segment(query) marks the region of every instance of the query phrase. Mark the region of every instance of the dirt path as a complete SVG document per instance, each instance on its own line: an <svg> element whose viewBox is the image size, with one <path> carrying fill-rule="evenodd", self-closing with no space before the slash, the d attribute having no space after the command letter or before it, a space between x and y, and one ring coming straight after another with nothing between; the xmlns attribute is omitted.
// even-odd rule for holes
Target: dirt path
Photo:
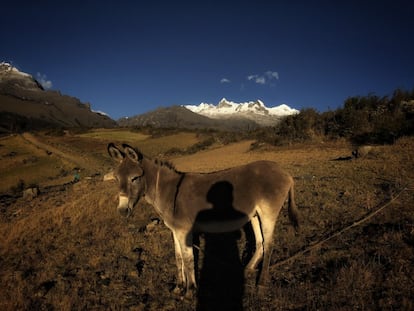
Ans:
<svg viewBox="0 0 414 311"><path fill-rule="evenodd" d="M350 155L350 151L349 146L345 145L325 146L316 145L303 148L291 148L283 147L252 151L251 144L255 141L243 141L236 143L221 147L200 152L190 155L170 159L180 171L207 172L229 168L259 160L268 160L277 162L281 167L292 169L296 171L298 167L305 165L310 166L320 166L320 163L329 161L336 158Z"/></svg>
<svg viewBox="0 0 414 311"><path fill-rule="evenodd" d="M243 141L241 142L232 144L218 148L208 150L196 153L196 154L186 156L182 156L172 159L172 162L176 165L177 169L184 171L203 172L209 172L228 168L247 163L252 161L252 154L248 152L253 141Z"/></svg>
<svg viewBox="0 0 414 311"><path fill-rule="evenodd" d="M40 149L43 150L49 154L52 154L68 162L74 166L79 168L91 170L96 167L96 162L83 155L79 155L71 154L66 151L62 151L52 145L40 140L32 134L27 132L22 134L23 139Z"/></svg>

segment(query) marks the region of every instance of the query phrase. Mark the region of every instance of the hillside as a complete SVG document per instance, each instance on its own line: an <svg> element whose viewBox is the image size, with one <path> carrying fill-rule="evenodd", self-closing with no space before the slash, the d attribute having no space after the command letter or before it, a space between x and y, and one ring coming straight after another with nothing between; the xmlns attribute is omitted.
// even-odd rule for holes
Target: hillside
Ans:
<svg viewBox="0 0 414 311"><path fill-rule="evenodd" d="M256 122L247 119L234 117L224 121L210 118L193 112L182 106L173 106L171 107L162 107L144 114L134 116L118 120L118 124L121 126L132 127L144 127L148 126L158 128L176 128L199 129L208 128L222 130L236 131L256 128L259 126Z"/></svg>
<svg viewBox="0 0 414 311"><path fill-rule="evenodd" d="M0 133L16 132L46 128L97 127L114 127L117 123L105 115L92 111L89 103L82 103L79 99L70 96L64 95L57 91L46 91L41 86L32 76L19 71L7 63L0 63Z"/></svg>
<svg viewBox="0 0 414 311"><path fill-rule="evenodd" d="M198 136L189 132L154 138L141 133L116 130L96 131L80 135L57 137L38 135L11 136L0 140L0 155L2 159L1 179L14 189L13 194L3 189L0 204L0 310L80 310L85 309L108 310L215 310L224 303L228 306L242 306L244 310L413 310L414 264L413 162L414 138L401 138L392 145L377 146L367 157L354 160L345 160L351 153L351 146L344 141L300 144L251 151L251 140L225 146L215 146L195 154L165 158L164 154L173 146L186 148L198 142ZM138 203L132 216L126 220L117 214L117 186L115 181L103 182L102 177L116 164L107 156L106 146L109 141L124 142L140 147L145 154L170 160L181 171L198 171L209 172L263 159L275 161L294 176L296 200L301 216L301 230L295 234L284 208L277 222L270 272L270 284L262 300L255 295L255 275L244 275L242 268L248 257L251 234L248 227L236 233L219 235L202 235L197 249L199 290L196 298L190 301L180 299L171 293L176 281L176 268L171 234L152 207L142 201ZM32 199L22 199L14 181L24 178L26 186L39 180L40 194ZM72 168L82 164L79 183L69 183L73 178ZM230 272L242 277L232 278Z"/></svg>
<svg viewBox="0 0 414 311"><path fill-rule="evenodd" d="M132 127L144 127L149 126L157 128L217 129L215 130L236 131L252 130L264 126L276 126L284 117L296 114L300 112L285 105L281 105L277 107L267 108L261 100L243 103L236 103L223 98L217 105L202 103L199 105L186 105L166 107L162 107L149 112L131 117L126 117L118 120L119 126Z"/></svg>

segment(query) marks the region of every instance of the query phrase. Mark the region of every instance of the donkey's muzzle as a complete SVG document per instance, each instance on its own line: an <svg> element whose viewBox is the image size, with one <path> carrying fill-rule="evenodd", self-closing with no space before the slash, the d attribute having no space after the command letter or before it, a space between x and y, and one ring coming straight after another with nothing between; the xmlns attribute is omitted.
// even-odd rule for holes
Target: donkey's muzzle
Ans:
<svg viewBox="0 0 414 311"><path fill-rule="evenodd" d="M126 217L130 216L132 211L131 210L129 207L118 207L118 211L121 216Z"/></svg>
<svg viewBox="0 0 414 311"><path fill-rule="evenodd" d="M126 217L130 216L130 215L132 211L130 207L129 206L129 200L127 196L121 195L119 197L119 204L117 209L121 216Z"/></svg>

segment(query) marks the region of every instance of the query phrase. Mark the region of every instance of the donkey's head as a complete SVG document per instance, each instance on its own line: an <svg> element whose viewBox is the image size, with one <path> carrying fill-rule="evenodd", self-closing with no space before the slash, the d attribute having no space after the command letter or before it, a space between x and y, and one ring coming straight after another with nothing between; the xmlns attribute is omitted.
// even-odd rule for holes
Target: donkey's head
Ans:
<svg viewBox="0 0 414 311"><path fill-rule="evenodd" d="M119 163L114 172L114 176L119 185L119 203L117 208L119 213L123 216L128 217L132 212L135 205L143 194L145 193L146 187L142 163L143 155L138 151L128 145L124 144L122 146L123 150L118 149L112 142L107 147L109 155Z"/></svg>

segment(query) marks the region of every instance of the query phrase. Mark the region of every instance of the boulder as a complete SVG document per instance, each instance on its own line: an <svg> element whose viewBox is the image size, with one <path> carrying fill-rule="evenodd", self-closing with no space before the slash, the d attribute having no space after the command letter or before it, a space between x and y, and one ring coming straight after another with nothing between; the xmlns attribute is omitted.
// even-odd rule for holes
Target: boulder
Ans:
<svg viewBox="0 0 414 311"><path fill-rule="evenodd" d="M32 200L38 196L39 194L39 189L36 187L32 187L23 191L23 198L27 200Z"/></svg>

